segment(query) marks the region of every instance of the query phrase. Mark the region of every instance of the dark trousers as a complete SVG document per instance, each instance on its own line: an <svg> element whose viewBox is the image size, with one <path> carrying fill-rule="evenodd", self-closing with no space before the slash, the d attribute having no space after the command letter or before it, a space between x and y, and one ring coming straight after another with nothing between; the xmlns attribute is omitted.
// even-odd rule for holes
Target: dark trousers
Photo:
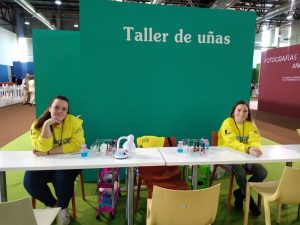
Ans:
<svg viewBox="0 0 300 225"><path fill-rule="evenodd" d="M232 164L230 166L234 172L236 177L236 181L241 191L244 196L246 195L246 190L247 180L246 175L247 177L247 171L250 171L254 174L249 178L249 182L261 182L265 179L267 175L267 171L264 166L263 166L260 164L240 164L236 165Z"/></svg>
<svg viewBox="0 0 300 225"><path fill-rule="evenodd" d="M45 204L46 206L51 207L55 206L56 204L63 209L68 207L69 201L71 200L74 189L74 182L81 170L52 170L50 171L26 171L24 178L24 186L29 194ZM57 199L52 194L48 185L50 181L53 185Z"/></svg>

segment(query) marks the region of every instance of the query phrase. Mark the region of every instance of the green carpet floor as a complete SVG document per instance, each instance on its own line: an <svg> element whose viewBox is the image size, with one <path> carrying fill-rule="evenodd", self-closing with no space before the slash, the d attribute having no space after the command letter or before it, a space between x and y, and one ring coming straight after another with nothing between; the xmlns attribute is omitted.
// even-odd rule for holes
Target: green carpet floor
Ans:
<svg viewBox="0 0 300 225"><path fill-rule="evenodd" d="M77 221L70 222L73 225L99 225L110 224L121 225L126 224L125 216L126 196L124 192L122 192L122 196L118 199L116 216L113 220L109 220L108 213L101 214L100 222L95 219L98 201L96 191L96 183L85 183L86 201L83 201L80 194L80 185L78 181L76 181L75 186L76 201L77 217ZM219 205L217 216L214 224L221 225L241 225L243 222L243 214L233 209L231 213L227 213L227 201L229 181L228 176L215 180L215 183L222 183L221 189ZM28 195L24 188L22 183L24 174L24 171L11 171L6 173L7 175L7 180L8 200L13 200L28 196ZM33 150L30 141L30 133L29 131L4 147L3 146L0 150ZM290 205L287 209L282 210L281 225L293 224L300 224L296 219L298 206L294 205ZM144 225L146 220L146 191L142 191L140 201L140 207L138 211L135 215L135 225ZM283 163L276 163L272 164L264 164L269 172L267 180L272 180L280 178L285 164ZM249 220L249 225L260 225L264 224L264 217L263 214L256 218L250 215ZM271 204L271 212L272 224L276 223L275 218L276 208L276 204ZM276 143L263 138L262 140L262 144L276 144ZM37 207L40 208L45 207L37 201ZM293 163L294 166L300 167L300 163ZM69 211L71 212L71 205L70 203Z"/></svg>

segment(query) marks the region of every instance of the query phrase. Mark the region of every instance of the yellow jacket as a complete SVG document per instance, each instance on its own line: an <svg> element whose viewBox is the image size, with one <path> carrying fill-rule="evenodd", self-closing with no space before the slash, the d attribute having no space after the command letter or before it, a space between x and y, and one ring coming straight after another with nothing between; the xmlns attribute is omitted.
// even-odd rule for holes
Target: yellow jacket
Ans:
<svg viewBox="0 0 300 225"><path fill-rule="evenodd" d="M137 138L137 146L140 148L144 148L159 147L163 147L164 145L165 137L148 136L144 136Z"/></svg>
<svg viewBox="0 0 300 225"><path fill-rule="evenodd" d="M32 144L35 149L39 151L46 152L52 149L61 145L63 153L67 153L79 151L81 149L81 145L85 143L84 132L82 126L83 121L75 116L68 114L64 120L62 124L52 126L52 137L48 138L44 138L40 137L41 129L36 129L35 126L36 122L33 123L31 127L31 134Z"/></svg>
<svg viewBox="0 0 300 225"><path fill-rule="evenodd" d="M241 128L240 131L235 123L233 118L228 118L223 121L223 122L221 127L218 133L218 145L221 146L226 146L234 149L241 152L247 153L249 147L255 147L260 149L261 148L260 139L260 135L258 130L254 123L249 121L245 121L242 126L242 130Z"/></svg>

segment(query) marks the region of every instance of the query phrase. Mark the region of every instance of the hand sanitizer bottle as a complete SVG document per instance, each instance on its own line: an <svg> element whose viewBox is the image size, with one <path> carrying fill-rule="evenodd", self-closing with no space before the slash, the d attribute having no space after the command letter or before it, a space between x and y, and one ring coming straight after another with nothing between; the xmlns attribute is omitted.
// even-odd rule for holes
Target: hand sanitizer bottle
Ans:
<svg viewBox="0 0 300 225"><path fill-rule="evenodd" d="M178 153L182 153L183 151L183 141L178 141L177 151Z"/></svg>
<svg viewBox="0 0 300 225"><path fill-rule="evenodd" d="M82 158L86 158L88 156L88 152L87 149L86 144L83 144L81 148L81 156Z"/></svg>

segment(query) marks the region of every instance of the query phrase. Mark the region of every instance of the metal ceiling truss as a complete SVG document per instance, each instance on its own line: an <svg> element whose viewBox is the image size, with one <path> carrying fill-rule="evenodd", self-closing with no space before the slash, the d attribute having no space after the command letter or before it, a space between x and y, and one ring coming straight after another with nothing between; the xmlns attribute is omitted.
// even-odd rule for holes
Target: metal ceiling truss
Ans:
<svg viewBox="0 0 300 225"><path fill-rule="evenodd" d="M300 0L117 0L115 1L131 2L135 2L149 4L173 5L189 7L212 8L222 8L226 9L229 8L244 11L255 11L257 15L257 32L261 31L263 27L267 27L271 28L286 24L292 21L286 18L289 11L291 11L294 19L300 19ZM59 14L59 20L74 20L79 21L79 0L63 0L63 4L60 6L55 5L53 0L27 0L34 8L37 14L41 14L37 12L45 12L45 15L52 15L50 20L56 21L55 15ZM15 13L14 9L16 2L26 2L26 0L0 0L0 19L14 26L15 26ZM45 18L40 20L42 21L49 20Z"/></svg>
<svg viewBox="0 0 300 225"><path fill-rule="evenodd" d="M267 13L276 8L280 8L281 5L286 4L287 4L287 1L277 0L261 0L253 1L249 0L245 0L236 4L231 8L233 8L237 10L248 11L255 11L258 17L259 17L263 18ZM287 14L285 16L284 13L277 16L275 16L265 21L258 22L257 25L257 30L256 28L257 33L267 28L267 29L280 26L284 23L287 23L291 21L286 19Z"/></svg>
<svg viewBox="0 0 300 225"><path fill-rule="evenodd" d="M45 1L39 0L0 0L0 19L15 26L16 22L16 18L15 17L16 13L20 10L20 6L22 7L25 13L25 18L29 19L34 18L38 20L51 29L57 29L52 23L56 21L58 26L63 26L61 21L66 21L69 25L72 20L74 24L79 22L79 0L62 0L62 5L56 5L53 0L43 0Z"/></svg>
<svg viewBox="0 0 300 225"><path fill-rule="evenodd" d="M18 4L34 17L44 24L45 25L52 30L54 30L57 28L53 25L52 25L50 21L41 13L37 11L36 11L35 7L28 2L29 1L23 0L15 0Z"/></svg>
<svg viewBox="0 0 300 225"><path fill-rule="evenodd" d="M226 9L231 8L236 10L247 11L255 11L257 15L257 32L262 31L262 28L271 28L280 26L289 23L293 21L286 18L289 12L293 14L293 19L300 19L300 10L298 6L300 6L300 0L216 0L218 1L212 0L151 0L151 3L154 4L175 5L208 8L215 9L213 8ZM132 2L145 2L145 0L126 0Z"/></svg>
<svg viewBox="0 0 300 225"><path fill-rule="evenodd" d="M257 26L256 32L258 33L262 31L267 29L271 29L277 27L278 27L289 22L291 21L289 21L284 18L285 19L270 19L269 21L265 21L257 23L257 24L256 28Z"/></svg>
<svg viewBox="0 0 300 225"><path fill-rule="evenodd" d="M282 5L282 3L278 1L259 1L261 2L256 1L252 1L246 0L248 1L242 1L238 3L235 4L232 8L236 9L237 10L250 11L254 11L258 14L256 15L259 16L264 15L267 11L276 6Z"/></svg>
<svg viewBox="0 0 300 225"><path fill-rule="evenodd" d="M78 12L79 10L79 2L77 1L64 1L62 0L63 4L59 6L55 4L54 5L54 0L52 1L30 1L30 4L34 5L34 7L38 10L55 10L55 11L59 9L59 10L66 11L73 11Z"/></svg>
<svg viewBox="0 0 300 225"><path fill-rule="evenodd" d="M10 25L14 27L16 26L15 13L15 12L12 7L8 6L6 3L1 0L0 1L0 18L3 22L4 21Z"/></svg>
<svg viewBox="0 0 300 225"><path fill-rule="evenodd" d="M283 2L281 1L279 2L284 3L279 6L274 5L268 10L264 12L257 17L257 33L258 33L265 29L268 29L290 23L293 21L287 18L288 13L292 13L292 14L295 20L296 19L295 17L296 13L300 10L297 10L300 5L300 0L295 0L293 1L287 1ZM264 25L265 26L264 29L262 29Z"/></svg>

